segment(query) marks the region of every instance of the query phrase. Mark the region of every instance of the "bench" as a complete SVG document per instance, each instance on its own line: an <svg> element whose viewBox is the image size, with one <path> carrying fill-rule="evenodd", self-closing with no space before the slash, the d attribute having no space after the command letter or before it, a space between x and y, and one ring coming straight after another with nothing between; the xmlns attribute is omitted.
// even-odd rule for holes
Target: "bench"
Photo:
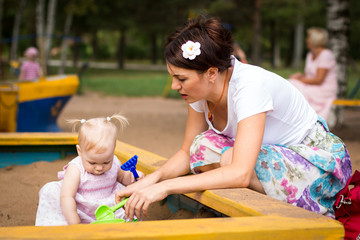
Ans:
<svg viewBox="0 0 360 240"><path fill-rule="evenodd" d="M360 77L357 82L351 92L348 98L340 99L338 99L334 100L333 105L338 106L356 107L360 107L360 99L354 99L357 93L360 88Z"/></svg>

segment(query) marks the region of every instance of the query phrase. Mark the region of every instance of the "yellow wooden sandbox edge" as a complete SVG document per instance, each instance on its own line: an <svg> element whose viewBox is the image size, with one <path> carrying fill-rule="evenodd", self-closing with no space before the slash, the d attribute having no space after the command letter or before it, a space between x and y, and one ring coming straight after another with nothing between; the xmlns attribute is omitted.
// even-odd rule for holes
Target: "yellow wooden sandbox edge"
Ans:
<svg viewBox="0 0 360 240"><path fill-rule="evenodd" d="M229 218L215 218L157 221L147 221L134 223L114 224L79 225L68 226L48 227L22 226L18 227L0 227L0 239L206 239L239 239L341 239L344 235L344 230L341 223L323 216L273 199L247 189L220 189L185 195L231 217ZM0 145L55 145L68 144L73 145L77 144L76 133L0 133ZM116 148L115 153L123 163L136 154L139 158L137 168L147 174L155 170L163 164L166 159L155 154L119 141Z"/></svg>

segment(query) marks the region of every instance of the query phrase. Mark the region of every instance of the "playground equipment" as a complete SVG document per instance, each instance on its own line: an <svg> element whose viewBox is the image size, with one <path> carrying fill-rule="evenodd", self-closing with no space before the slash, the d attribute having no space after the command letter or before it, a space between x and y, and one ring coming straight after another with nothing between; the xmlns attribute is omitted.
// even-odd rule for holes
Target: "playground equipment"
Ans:
<svg viewBox="0 0 360 240"><path fill-rule="evenodd" d="M67 226L43 227L28 226L10 227L0 227L0 239L139 239L276 239L340 239L344 237L343 225L339 222L329 218L274 199L245 188L236 189L217 189L180 195L178 205L189 205L193 208L205 206L221 213L224 217L176 220L144 221L122 224L83 224ZM44 150L56 146L56 150L63 145L75 150L78 136L74 133L0 133L0 161L4 159L1 154L25 148L24 153L38 151L40 147ZM136 154L140 157L137 165L138 169L146 174L153 172L165 162L165 158L119 141L117 141L115 152L120 161L124 162ZM17 164L15 157L12 164Z"/></svg>
<svg viewBox="0 0 360 240"><path fill-rule="evenodd" d="M56 75L42 78L34 82L0 82L0 132L56 132L60 130L56 123L57 118L65 105L74 94L76 94L79 84L78 75Z"/></svg>

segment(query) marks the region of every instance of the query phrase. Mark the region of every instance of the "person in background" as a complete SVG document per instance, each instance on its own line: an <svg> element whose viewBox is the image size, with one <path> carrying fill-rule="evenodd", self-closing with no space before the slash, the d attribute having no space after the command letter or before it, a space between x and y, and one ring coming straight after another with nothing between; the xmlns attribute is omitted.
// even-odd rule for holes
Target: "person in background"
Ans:
<svg viewBox="0 0 360 240"><path fill-rule="evenodd" d="M24 55L26 59L22 64L20 70L19 80L22 81L35 81L41 77L43 76L42 70L40 65L39 64L36 60L38 55L38 50L34 47L30 47L25 51Z"/></svg>
<svg viewBox="0 0 360 240"><path fill-rule="evenodd" d="M285 79L260 67L242 63L233 56L233 42L231 33L225 28L217 18L200 17L188 21L185 25L170 35L165 46L164 58L167 64L167 69L172 78L172 89L177 90L188 105L188 116L183 143L179 150L158 169L141 180L116 193L116 201L120 202L123 197L129 197L125 207L125 214L131 219L135 216L147 215L149 207L153 202L159 201L171 194L181 194L220 188L247 188L299 207L334 218L333 204L337 194L345 185L352 173L350 157L342 140L330 132L325 121L319 117L300 92Z"/></svg>
<svg viewBox="0 0 360 240"><path fill-rule="evenodd" d="M104 118L81 119L70 120L69 122L74 124L74 128L79 125L78 143L76 147L79 156L70 161L64 168L64 171L58 172L58 178L63 180L50 182L44 185L39 192L39 203L36 218L36 226L45 226L66 225L84 223L90 223L96 220L95 215L96 209L101 205L106 205L111 206L115 205L115 192L136 181L133 175L130 171L123 171L119 160L114 154L116 143L116 138L118 131L118 127L122 127L128 123L125 117L116 114L112 116ZM124 218L124 209L120 209L114 213L117 218ZM142 172L138 171L139 179L145 175Z"/></svg>
<svg viewBox="0 0 360 240"><path fill-rule="evenodd" d="M233 47L233 54L240 62L244 63L248 63L247 58L245 53L239 45L238 43L234 42Z"/></svg>
<svg viewBox="0 0 360 240"><path fill-rule="evenodd" d="M307 30L307 36L306 41L309 51L306 56L305 69L304 73L297 73L290 75L289 80L305 97L309 104L313 107L317 114L324 118L325 120L329 120L329 115L333 101L336 99L338 86L337 77L337 63L334 55L326 46L328 42L328 33L324 28L312 27Z"/></svg>

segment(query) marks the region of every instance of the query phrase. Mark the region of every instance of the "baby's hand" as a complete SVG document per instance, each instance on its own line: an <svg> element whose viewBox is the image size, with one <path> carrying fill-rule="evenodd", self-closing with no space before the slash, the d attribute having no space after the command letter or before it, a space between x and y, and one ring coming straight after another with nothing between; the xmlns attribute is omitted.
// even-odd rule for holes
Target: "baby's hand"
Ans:
<svg viewBox="0 0 360 240"><path fill-rule="evenodd" d="M145 174L142 172L138 170L136 170L139 177L136 179L139 180L145 177Z"/></svg>

